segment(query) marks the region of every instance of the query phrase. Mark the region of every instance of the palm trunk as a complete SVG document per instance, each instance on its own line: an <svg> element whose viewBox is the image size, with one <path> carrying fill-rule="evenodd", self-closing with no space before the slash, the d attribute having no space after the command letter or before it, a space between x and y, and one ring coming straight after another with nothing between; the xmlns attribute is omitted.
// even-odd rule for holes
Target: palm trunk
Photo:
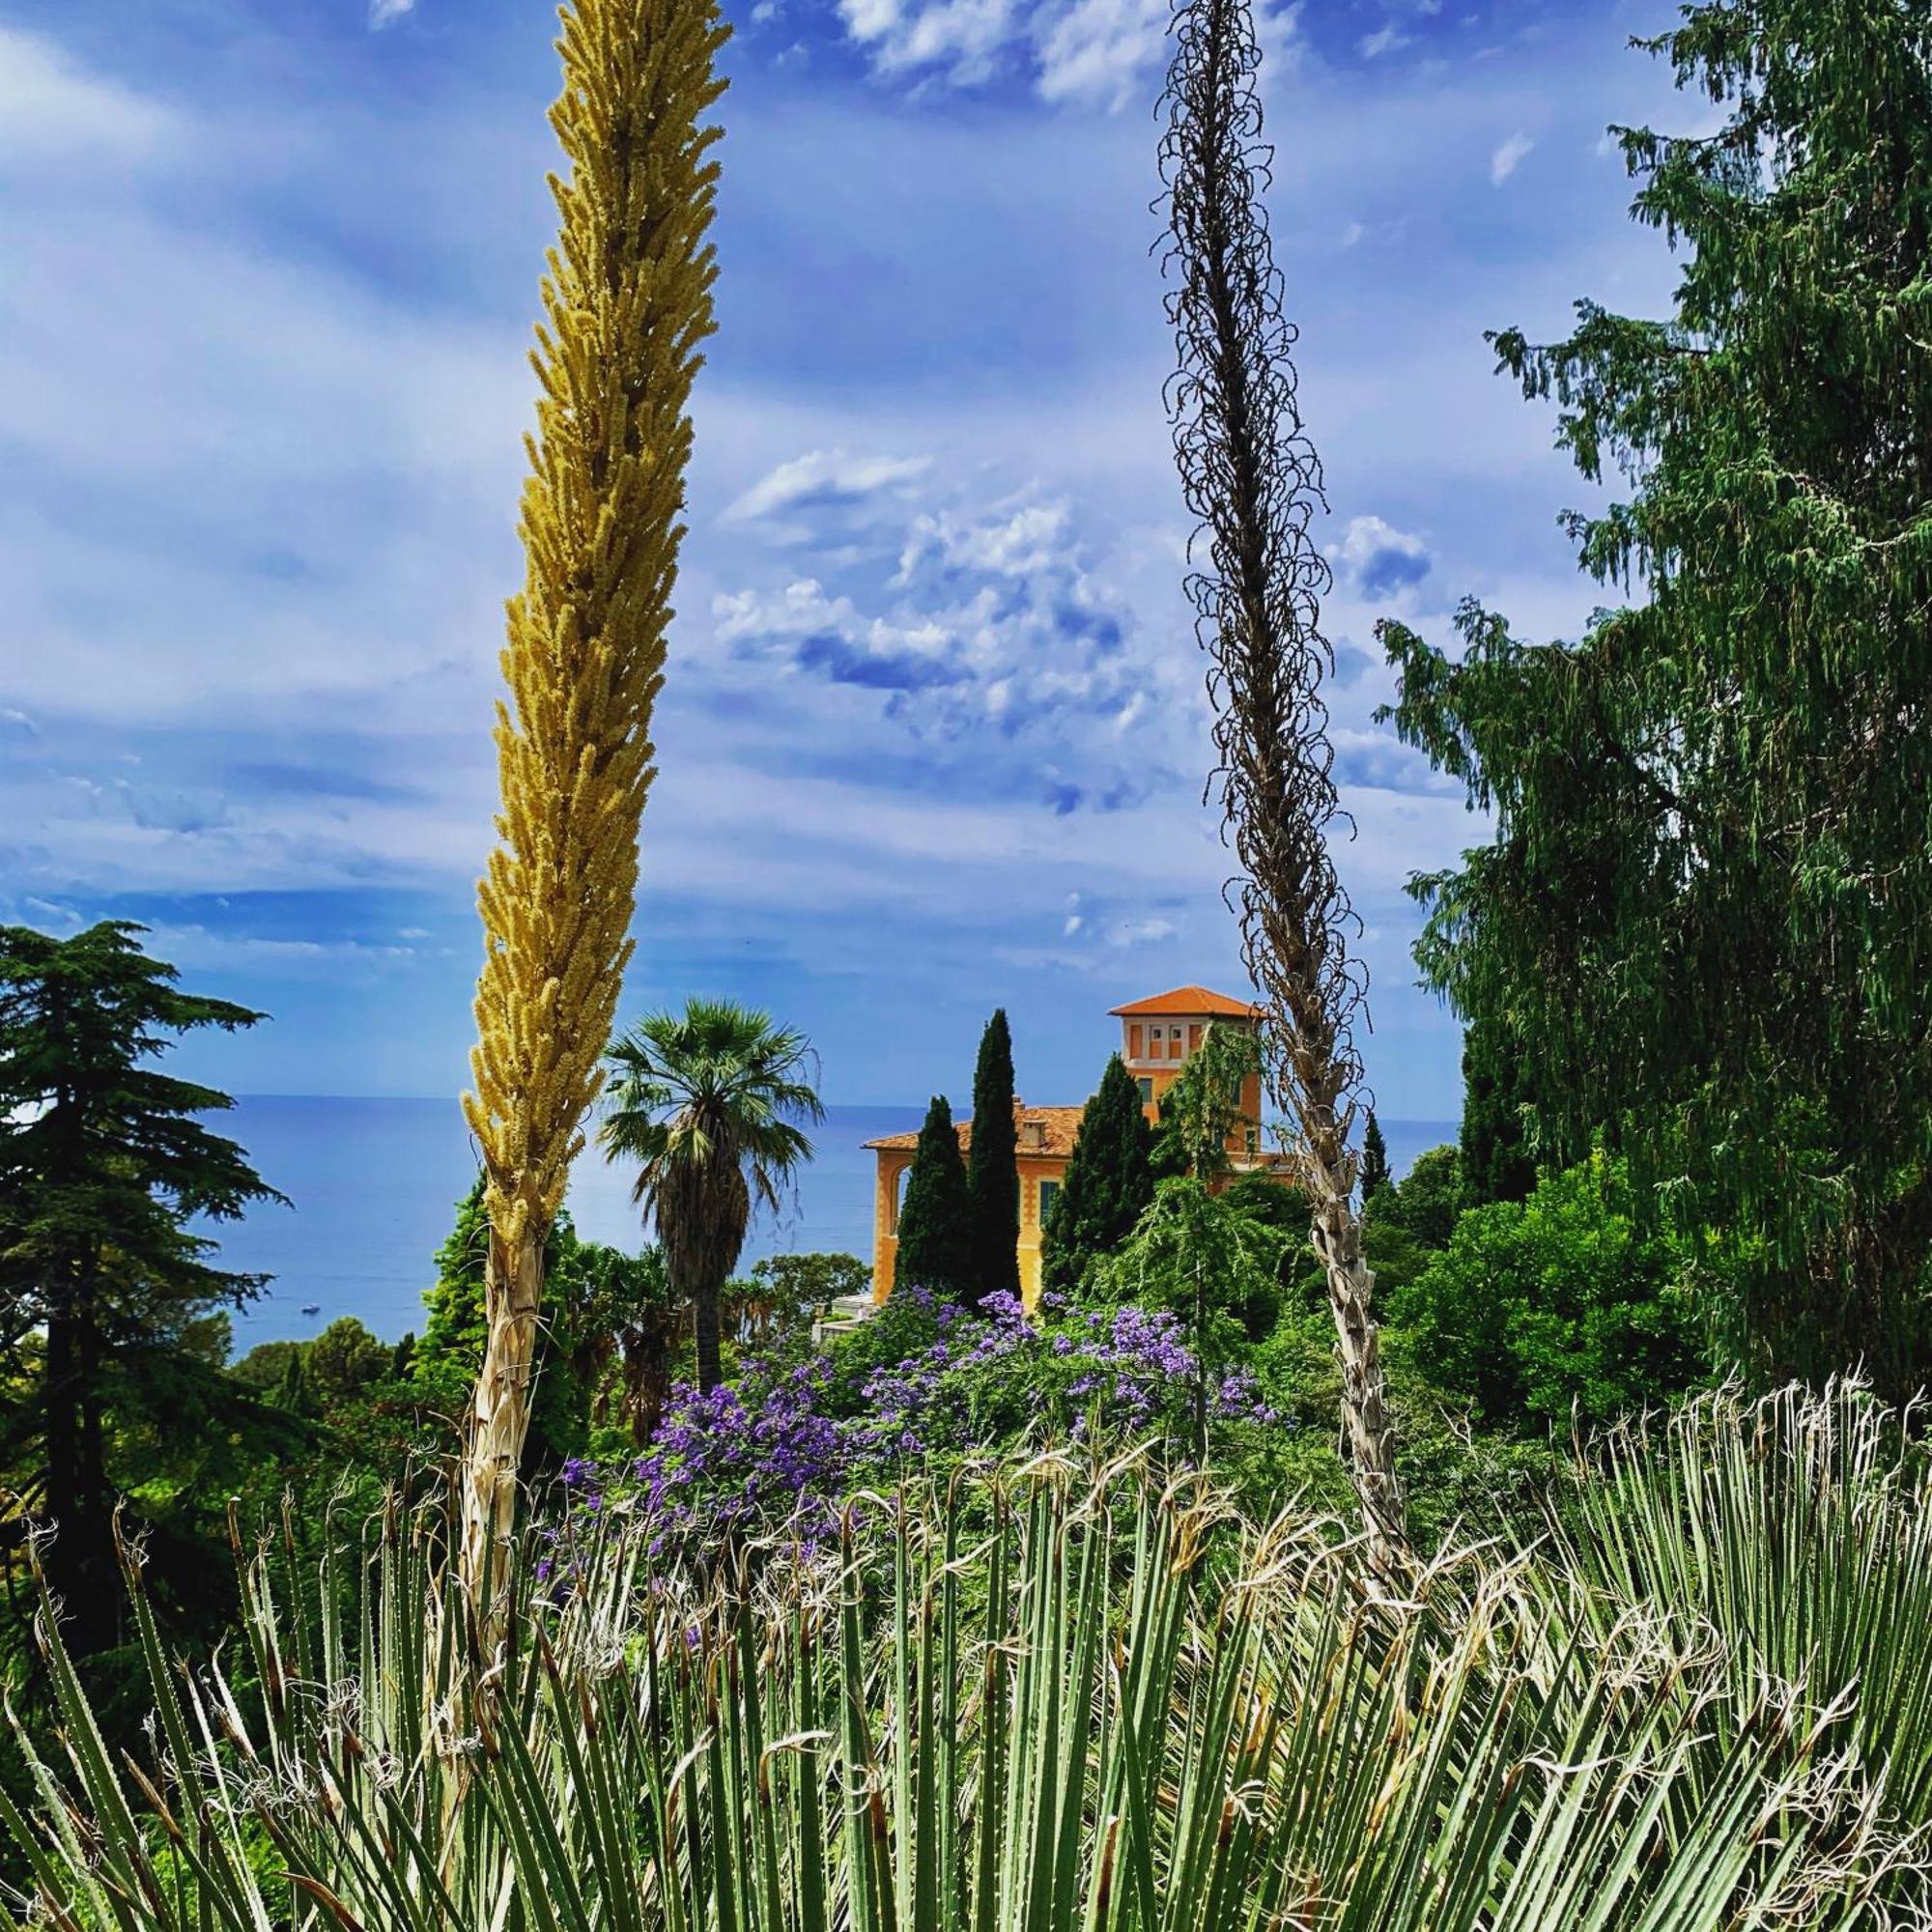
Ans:
<svg viewBox="0 0 1932 1932"><path fill-rule="evenodd" d="M711 1285L693 1293L697 1381L700 1393L709 1393L722 1384L722 1346L719 1296L716 1287Z"/></svg>
<svg viewBox="0 0 1932 1932"><path fill-rule="evenodd" d="M487 1660L506 1634L519 1469L530 1411L544 1270L544 1240L527 1219L523 1236L512 1243L492 1228L486 1264L488 1340L474 1393L464 1473L462 1572L468 1598L476 1608L480 1650Z"/></svg>

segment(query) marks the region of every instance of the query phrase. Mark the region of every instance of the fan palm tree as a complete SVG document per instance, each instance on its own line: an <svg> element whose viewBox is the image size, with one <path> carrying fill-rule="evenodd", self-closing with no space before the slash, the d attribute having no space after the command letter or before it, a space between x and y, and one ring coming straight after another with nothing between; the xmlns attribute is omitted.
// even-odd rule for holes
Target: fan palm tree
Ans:
<svg viewBox="0 0 1932 1932"><path fill-rule="evenodd" d="M774 1026L769 1015L726 1000L692 999L682 1013L653 1012L613 1043L606 1056L611 1069L600 1140L608 1154L640 1163L632 1198L653 1217L674 1289L694 1309L699 1388L709 1392L721 1381L719 1295L738 1261L754 1205L776 1208L781 1191L813 1151L800 1122L820 1123L824 1110L806 1073L817 1067L809 1040L795 1029Z"/></svg>

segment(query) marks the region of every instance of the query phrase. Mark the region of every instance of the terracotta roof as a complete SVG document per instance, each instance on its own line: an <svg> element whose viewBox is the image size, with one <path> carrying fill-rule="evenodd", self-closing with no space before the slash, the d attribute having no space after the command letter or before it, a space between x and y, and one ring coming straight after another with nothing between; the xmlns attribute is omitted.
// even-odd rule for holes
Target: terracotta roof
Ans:
<svg viewBox="0 0 1932 1932"><path fill-rule="evenodd" d="M1017 1100L1013 1111L1021 1156L1065 1158L1070 1154L1085 1107L1030 1107ZM918 1132L909 1132L873 1139L864 1143L865 1148L881 1151L911 1151L917 1147ZM971 1118L954 1123L962 1154L971 1150ZM1038 1146L1028 1146L1026 1128L1037 1123L1041 1129Z"/></svg>
<svg viewBox="0 0 1932 1932"><path fill-rule="evenodd" d="M1147 1015L1257 1017L1263 1009L1251 1003L1237 1000L1197 984L1179 987L1167 992L1134 1001L1110 1009L1112 1016L1130 1017Z"/></svg>

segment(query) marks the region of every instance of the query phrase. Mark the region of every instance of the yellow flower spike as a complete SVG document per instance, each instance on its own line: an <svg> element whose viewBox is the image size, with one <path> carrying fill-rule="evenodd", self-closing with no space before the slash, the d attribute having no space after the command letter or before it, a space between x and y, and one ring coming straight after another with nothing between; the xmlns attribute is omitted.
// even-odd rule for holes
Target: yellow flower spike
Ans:
<svg viewBox="0 0 1932 1932"><path fill-rule="evenodd" d="M706 240L719 174L706 115L724 90L715 60L727 33L714 0L574 0L560 12L563 88L550 117L570 171L549 178L560 219L557 244L547 253L532 362L539 389L519 525L527 565L524 588L508 601L496 730L501 797L497 839L477 893L485 938L466 1119L483 1152L492 1233L486 1285L489 1336L470 1418L465 1491L464 1573L488 1643L499 1634L517 1470L526 1431L546 1238L600 1082L599 1060L613 1024L637 889L639 824L654 768L648 727L664 667L691 436L687 402L713 322L714 251Z"/></svg>

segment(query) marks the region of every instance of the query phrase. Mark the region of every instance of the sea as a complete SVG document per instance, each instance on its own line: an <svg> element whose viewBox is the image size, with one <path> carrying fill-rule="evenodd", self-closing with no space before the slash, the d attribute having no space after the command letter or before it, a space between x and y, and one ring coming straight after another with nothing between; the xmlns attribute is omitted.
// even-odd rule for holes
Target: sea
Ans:
<svg viewBox="0 0 1932 1932"><path fill-rule="evenodd" d="M477 1173L473 1142L455 1103L434 1099L242 1094L233 1111L211 1123L244 1146L257 1172L292 1205L261 1204L240 1221L207 1229L220 1243L218 1266L273 1277L265 1292L233 1317L237 1353L265 1341L306 1337L340 1317L354 1316L385 1341L421 1328L424 1297L434 1281L434 1258ZM870 1259L874 1159L863 1144L871 1138L918 1129L921 1107L834 1105L814 1137L815 1155L781 1212L755 1216L740 1264L786 1252L842 1251ZM605 1162L592 1147L575 1168L567 1204L581 1236L634 1251L647 1236L630 1198L633 1171ZM1381 1123L1398 1178L1420 1151L1455 1137L1455 1122L1386 1121Z"/></svg>

